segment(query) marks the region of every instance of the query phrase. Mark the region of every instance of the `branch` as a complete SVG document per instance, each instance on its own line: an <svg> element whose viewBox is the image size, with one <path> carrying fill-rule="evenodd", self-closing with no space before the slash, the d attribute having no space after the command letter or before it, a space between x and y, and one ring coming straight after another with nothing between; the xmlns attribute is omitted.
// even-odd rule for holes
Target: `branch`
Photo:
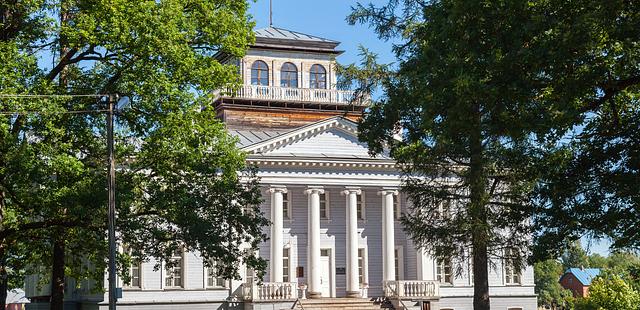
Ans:
<svg viewBox="0 0 640 310"><path fill-rule="evenodd" d="M598 108L616 95L621 91L626 89L626 88L640 84L640 75L634 76L627 79L618 80L604 84L598 85L604 90L604 95L601 97L589 103L585 106L580 109L580 112L586 112L591 111Z"/></svg>

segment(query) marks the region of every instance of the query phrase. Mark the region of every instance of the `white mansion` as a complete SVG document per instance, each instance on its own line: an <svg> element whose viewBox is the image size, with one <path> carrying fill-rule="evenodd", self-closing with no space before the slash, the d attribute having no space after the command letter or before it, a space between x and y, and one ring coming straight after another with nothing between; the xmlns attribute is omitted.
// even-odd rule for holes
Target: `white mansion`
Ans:
<svg viewBox="0 0 640 310"><path fill-rule="evenodd" d="M270 217L269 240L260 247L259 255L270 262L264 282L257 282L250 270L241 267L242 281L220 279L206 270L200 257L193 253L180 253L174 258L181 262L177 268L153 270L155 260L131 267L132 282L124 287L117 306L122 309L289 309L293 308L323 309L342 304L354 309L374 309L382 306L375 302L387 297L396 308L456 310L472 309L473 287L468 268L459 276L454 275L451 261L438 262L416 248L400 226L399 218L406 208L405 196L399 191L402 176L388 156L370 157L366 143L358 142L356 122L366 104L351 104L352 92L337 90L334 58L342 52L336 49L339 42L274 27L256 31L256 42L243 59L220 59L227 62L237 62L244 84L236 93L221 92L214 103L220 119L225 122L230 133L238 137L240 146L248 153L248 160L258 166L265 200L261 208ZM535 310L536 306L532 268L516 271L502 261L494 261L496 268L490 268L491 308L498 310ZM68 285L68 304L74 309L107 309L107 295L91 293ZM34 300L46 293L28 286L27 295ZM31 310L49 306L38 302L30 304Z"/></svg>

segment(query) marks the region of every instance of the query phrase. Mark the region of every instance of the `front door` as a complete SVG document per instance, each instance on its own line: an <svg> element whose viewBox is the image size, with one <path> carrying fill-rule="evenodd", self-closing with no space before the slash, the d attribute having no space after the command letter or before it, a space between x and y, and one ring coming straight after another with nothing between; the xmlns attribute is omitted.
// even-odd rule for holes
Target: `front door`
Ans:
<svg viewBox="0 0 640 310"><path fill-rule="evenodd" d="M321 284L320 291L323 297L331 297L331 272L330 250L326 249L321 250L320 265L320 276Z"/></svg>

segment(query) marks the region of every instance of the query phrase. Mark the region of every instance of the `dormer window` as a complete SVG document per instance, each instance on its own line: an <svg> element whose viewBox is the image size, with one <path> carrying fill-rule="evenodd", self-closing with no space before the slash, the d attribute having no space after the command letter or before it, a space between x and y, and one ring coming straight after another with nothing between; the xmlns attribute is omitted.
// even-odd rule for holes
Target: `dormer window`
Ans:
<svg viewBox="0 0 640 310"><path fill-rule="evenodd" d="M267 65L264 61L258 60L252 64L251 71L251 84L254 85L269 86L269 69Z"/></svg>
<svg viewBox="0 0 640 310"><path fill-rule="evenodd" d="M298 77L297 72L298 74L297 67L293 63L287 62L282 65L281 69L280 78L280 87L297 88L298 86Z"/></svg>
<svg viewBox="0 0 640 310"><path fill-rule="evenodd" d="M315 64L311 67L310 74L310 88L315 89L326 89L326 72L325 68L321 65L317 64Z"/></svg>

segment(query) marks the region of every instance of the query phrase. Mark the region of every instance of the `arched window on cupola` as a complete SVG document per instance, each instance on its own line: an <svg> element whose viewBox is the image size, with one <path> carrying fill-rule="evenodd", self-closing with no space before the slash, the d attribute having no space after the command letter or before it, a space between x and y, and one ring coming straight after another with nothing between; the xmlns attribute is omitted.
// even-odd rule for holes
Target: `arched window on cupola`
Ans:
<svg viewBox="0 0 640 310"><path fill-rule="evenodd" d="M310 88L315 89L326 89L326 72L325 68L321 65L317 64L315 64L311 67L310 74Z"/></svg>
<svg viewBox="0 0 640 310"><path fill-rule="evenodd" d="M252 64L251 71L251 84L254 85L269 86L269 69L267 65L264 61L258 60Z"/></svg>
<svg viewBox="0 0 640 310"><path fill-rule="evenodd" d="M293 63L287 62L282 65L280 75L280 87L297 88L298 86L298 77L297 72L298 74L297 67Z"/></svg>

